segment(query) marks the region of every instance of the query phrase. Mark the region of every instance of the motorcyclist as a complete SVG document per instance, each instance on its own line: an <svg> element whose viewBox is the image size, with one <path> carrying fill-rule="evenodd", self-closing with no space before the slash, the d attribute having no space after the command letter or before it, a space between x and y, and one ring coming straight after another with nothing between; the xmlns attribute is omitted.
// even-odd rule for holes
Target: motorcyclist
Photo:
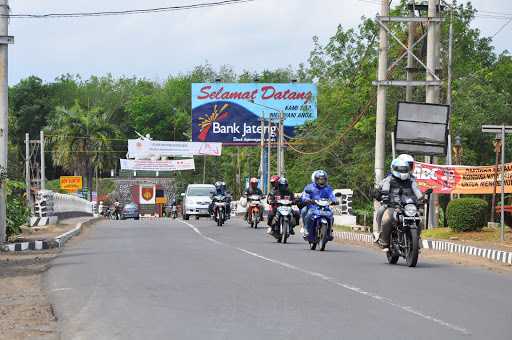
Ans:
<svg viewBox="0 0 512 340"><path fill-rule="evenodd" d="M415 161L411 155L407 154L401 154L396 158L405 162L406 162L409 168L410 177L411 181L416 182L414 175L414 171ZM381 204L377 211L376 215L377 225L380 226L382 217L386 208L385 204ZM391 171L378 185L376 188L376 192L378 193L381 191L383 183L390 180L393 176ZM379 239L379 233L380 229L374 234L376 243Z"/></svg>
<svg viewBox="0 0 512 340"><path fill-rule="evenodd" d="M121 208L120 203L116 198L113 204L113 207L114 215L117 221L118 220L120 219L121 212Z"/></svg>
<svg viewBox="0 0 512 340"><path fill-rule="evenodd" d="M250 179L248 188L243 192L243 196L246 198L250 197L252 195L257 195L261 197L263 196L263 192L262 191L258 186L258 182L259 182L257 178L254 177ZM247 220L249 212L248 208L244 216L244 220ZM262 219L263 216L263 211L261 208L260 213Z"/></svg>
<svg viewBox="0 0 512 340"><path fill-rule="evenodd" d="M328 174L323 170L318 170L312 173L312 182L305 187L301 197L302 203L305 205L303 218L304 224L304 237L306 240L313 231L313 216L317 210L317 207L314 203L315 200L324 199L329 199L333 203L337 202L333 189L328 183ZM329 239L332 240L332 234ZM333 222L331 219L331 226Z"/></svg>
<svg viewBox="0 0 512 340"><path fill-rule="evenodd" d="M279 198L287 196L289 197L290 201L294 202L295 200L294 193L289 190L288 182L286 178L280 177L277 183L277 187L274 187L270 192L267 198L267 202L270 206L270 210L267 217L267 222L268 226L267 233L270 234L274 231L272 229L278 205L277 202ZM293 213L293 217L290 222L290 234L294 236L294 228L298 223L299 215L294 209Z"/></svg>
<svg viewBox="0 0 512 340"><path fill-rule="evenodd" d="M381 208L377 213L377 220L379 224L380 235L377 241L383 250L387 251L389 247L390 235L392 229L394 218L393 216L394 210L389 204L400 201L401 196L409 197L414 196L417 200L421 200L423 198L423 194L419 189L415 181L411 175L411 169L408 162L398 158L393 160L391 166L391 176L386 177L381 183L377 193L377 198L381 203Z"/></svg>
<svg viewBox="0 0 512 340"><path fill-rule="evenodd" d="M274 175L270 177L270 187L269 191L273 190L277 190L278 188L279 183L278 182L280 178L280 176Z"/></svg>
<svg viewBox="0 0 512 340"><path fill-rule="evenodd" d="M231 208L230 204L231 202L231 196L229 192L227 191L225 182L219 181L218 181L214 183L215 188L215 192L211 194L212 198L212 201L209 206L209 212L210 216L213 216L213 209L215 201L213 198L218 195L223 196L225 197L226 207L226 218L228 219L230 218Z"/></svg>

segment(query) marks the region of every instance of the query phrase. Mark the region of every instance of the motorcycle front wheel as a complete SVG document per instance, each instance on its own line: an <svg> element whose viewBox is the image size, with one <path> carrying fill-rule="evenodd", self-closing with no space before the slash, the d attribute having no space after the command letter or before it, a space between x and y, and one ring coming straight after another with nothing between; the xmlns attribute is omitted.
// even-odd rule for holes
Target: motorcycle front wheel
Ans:
<svg viewBox="0 0 512 340"><path fill-rule="evenodd" d="M406 260L408 266L411 267L415 267L417 264L419 253L419 238L417 229L411 229L406 233L407 241L407 246L405 250Z"/></svg>
<svg viewBox="0 0 512 340"><path fill-rule="evenodd" d="M324 251L329 237L329 228L328 224L324 223L323 222L320 228L320 232L319 241L320 251Z"/></svg>
<svg viewBox="0 0 512 340"><path fill-rule="evenodd" d="M289 230L289 224L287 220L283 219L281 223L282 223L281 227L282 229L281 238L281 242L283 243L287 243L288 234Z"/></svg>

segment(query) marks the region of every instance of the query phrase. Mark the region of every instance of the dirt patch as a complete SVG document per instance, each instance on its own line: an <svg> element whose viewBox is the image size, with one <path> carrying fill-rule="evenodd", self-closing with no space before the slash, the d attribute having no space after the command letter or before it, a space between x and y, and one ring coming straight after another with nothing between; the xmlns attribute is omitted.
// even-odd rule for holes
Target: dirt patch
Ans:
<svg viewBox="0 0 512 340"><path fill-rule="evenodd" d="M0 339L8 339L12 340L23 339L34 339L51 340L58 339L57 325L52 306L48 303L48 298L42 286L42 274L49 268L49 262L56 256L57 251L42 253L18 254L0 254Z"/></svg>
<svg viewBox="0 0 512 340"><path fill-rule="evenodd" d="M421 249L419 263L422 258L435 261L459 265L484 268L495 272L504 273L512 273L512 266L507 264L492 261L483 258L472 256L460 256L456 254L431 250L432 249ZM361 242L345 240L335 240L336 243L348 244L359 247L369 248L382 254L382 255L385 260L385 254L381 252L380 248L372 243Z"/></svg>

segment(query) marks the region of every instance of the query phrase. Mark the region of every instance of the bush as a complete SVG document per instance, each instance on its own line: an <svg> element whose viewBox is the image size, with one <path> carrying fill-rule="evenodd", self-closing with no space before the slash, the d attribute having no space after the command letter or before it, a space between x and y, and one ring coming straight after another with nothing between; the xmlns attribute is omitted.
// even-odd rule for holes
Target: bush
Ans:
<svg viewBox="0 0 512 340"><path fill-rule="evenodd" d="M448 227L456 231L479 231L487 224L488 206L487 202L484 200L476 198L462 198L451 201L448 205L447 212Z"/></svg>
<svg viewBox="0 0 512 340"><path fill-rule="evenodd" d="M6 229L7 236L18 234L20 233L20 226L26 223L29 216L29 210L26 205L26 202L23 195L24 191L24 184L20 182L10 181L9 180L5 183L5 187L7 196L7 208L6 206L7 214L7 231Z"/></svg>

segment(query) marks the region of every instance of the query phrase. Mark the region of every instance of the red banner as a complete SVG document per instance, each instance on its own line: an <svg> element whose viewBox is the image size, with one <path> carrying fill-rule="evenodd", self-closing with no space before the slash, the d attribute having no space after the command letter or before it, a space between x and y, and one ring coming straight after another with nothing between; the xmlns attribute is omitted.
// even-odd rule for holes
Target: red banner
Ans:
<svg viewBox="0 0 512 340"><path fill-rule="evenodd" d="M493 194L496 171L495 166L450 166L438 165L416 162L414 171L417 183L422 191L432 188L435 193L446 194ZM512 162L505 164L505 193L512 193ZM497 179L497 193L501 192L501 165L498 170Z"/></svg>

